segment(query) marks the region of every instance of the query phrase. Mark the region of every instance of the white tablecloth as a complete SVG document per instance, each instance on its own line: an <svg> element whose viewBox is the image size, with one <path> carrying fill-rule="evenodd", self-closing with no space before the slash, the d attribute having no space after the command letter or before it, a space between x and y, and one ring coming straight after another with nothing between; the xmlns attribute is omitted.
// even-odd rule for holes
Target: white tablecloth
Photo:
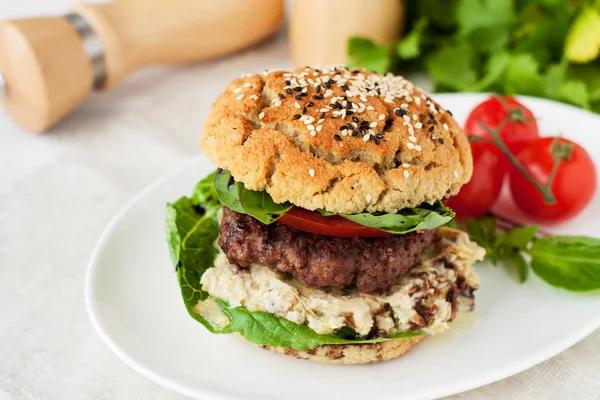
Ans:
<svg viewBox="0 0 600 400"><path fill-rule="evenodd" d="M285 35L235 56L194 66L154 68L136 74L110 93L92 96L82 107L48 134L37 136L23 132L5 115L0 112L0 399L179 399L185 398L137 374L113 355L94 332L86 314L83 299L83 283L86 265L94 243L112 216L142 188L198 151L200 128L210 105L229 80L245 72L289 65ZM592 336L560 355L528 371L494 384L452 397L458 399L600 399L600 331ZM0 0L0 18L46 11L60 11L67 7L69 0Z"/></svg>

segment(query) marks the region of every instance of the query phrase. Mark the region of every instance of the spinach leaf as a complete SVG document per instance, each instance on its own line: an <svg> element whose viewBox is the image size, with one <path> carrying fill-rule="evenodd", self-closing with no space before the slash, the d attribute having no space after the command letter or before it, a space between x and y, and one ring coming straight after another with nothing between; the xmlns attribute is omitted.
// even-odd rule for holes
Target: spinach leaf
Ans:
<svg viewBox="0 0 600 400"><path fill-rule="evenodd" d="M335 334L327 335L318 334L310 328L264 312L251 312L244 307L232 307L222 300L214 299L219 308L229 319L229 324L225 326L219 324L208 315L198 314L198 302L208 300L209 294L202 290L200 282L202 275L207 269L212 267L216 256L219 250L215 243L219 233L218 214L222 207L216 184L212 185L214 180L219 180L218 173L214 172L198 183L192 197L183 197L173 203L167 204L166 223L167 239L172 260L175 267L184 303L189 314L207 328L210 332L218 334L238 333L252 343L277 347L287 347L299 350L311 349L323 344L350 344L373 343L389 340L419 336L420 332L402 332L387 338L363 339L352 339L347 336ZM237 186L241 201L231 203L235 207L241 204L250 204L249 208L257 207L257 202L245 202L243 193L247 189ZM261 204L262 209L273 210L269 198Z"/></svg>
<svg viewBox="0 0 600 400"><path fill-rule="evenodd" d="M532 268L537 275L551 285L574 291L587 291L600 289L600 239L578 236L552 236L536 240L528 251L532 258L531 263Z"/></svg>
<svg viewBox="0 0 600 400"><path fill-rule="evenodd" d="M336 214L323 210L318 210L322 215L327 216L338 215L361 225L382 230L388 232L398 234L403 234L419 230L424 230L433 229L446 224L453 219L455 215L453 211L445 206L439 200L433 205L424 204L417 208L406 209L394 214L381 213L377 214L364 213L354 214Z"/></svg>
<svg viewBox="0 0 600 400"><path fill-rule="evenodd" d="M290 203L277 204L273 201L269 194L264 191L254 191L246 189L243 183L235 181L228 170L218 169L215 175L214 182L215 189L221 202L231 209L241 213L250 215L265 224L272 224L294 206Z"/></svg>

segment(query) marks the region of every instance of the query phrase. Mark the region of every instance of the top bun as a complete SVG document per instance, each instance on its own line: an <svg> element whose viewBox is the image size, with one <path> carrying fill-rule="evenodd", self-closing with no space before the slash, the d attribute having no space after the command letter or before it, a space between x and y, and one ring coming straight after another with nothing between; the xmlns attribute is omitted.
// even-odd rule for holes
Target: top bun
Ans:
<svg viewBox="0 0 600 400"><path fill-rule="evenodd" d="M243 183L248 189L268 192L276 203L289 202L310 210L321 208L335 213L384 212L393 213L401 209L432 202L457 193L460 187L470 179L472 172L472 158L467 138L450 113L442 108L427 95L402 77L389 74L384 76L361 69L331 68L320 69L307 67L293 71L268 71L261 75L249 75L232 82L211 108L202 136L202 151L219 166L230 171L235 180Z"/></svg>

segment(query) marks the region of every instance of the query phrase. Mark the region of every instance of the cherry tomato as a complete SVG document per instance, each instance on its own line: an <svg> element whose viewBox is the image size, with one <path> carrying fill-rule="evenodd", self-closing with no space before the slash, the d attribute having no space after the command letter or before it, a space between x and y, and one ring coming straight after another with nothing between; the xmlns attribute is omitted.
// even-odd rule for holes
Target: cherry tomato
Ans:
<svg viewBox="0 0 600 400"><path fill-rule="evenodd" d="M507 172L506 165L503 160L496 152L492 151L482 142L471 143L474 170L471 180L466 184L462 186L459 193L449 199L448 206L455 211L459 218L474 218L482 216L492 207L498 198Z"/></svg>
<svg viewBox="0 0 600 400"><path fill-rule="evenodd" d="M539 222L559 222L573 217L580 213L591 200L596 190L597 184L596 169L588 153L580 146L566 139L560 138L554 150L568 150L568 146L572 146L569 154L565 153L565 158L559 165L550 188L556 200L555 204L548 204L541 193L523 174L514 168L510 172L510 187L513 199L518 207ZM537 139L531 142L518 153L517 158L526 170L543 186L547 183L554 164L553 145L554 138L549 137Z"/></svg>
<svg viewBox="0 0 600 400"><path fill-rule="evenodd" d="M304 209L298 207L294 207L276 221L305 232L309 232L326 236L345 237L379 237L390 236L394 234L377 229L366 227L339 216L324 216L317 212Z"/></svg>
<svg viewBox="0 0 600 400"><path fill-rule="evenodd" d="M465 132L469 135L492 139L491 135L480 124L495 130L508 115L510 121L505 124L500 131L500 137L513 154L517 154L527 143L539 137L539 132L535 118L530 110L510 96L493 96L481 103L472 110L467 119L465 126ZM488 147L501 154L500 150L488 144Z"/></svg>

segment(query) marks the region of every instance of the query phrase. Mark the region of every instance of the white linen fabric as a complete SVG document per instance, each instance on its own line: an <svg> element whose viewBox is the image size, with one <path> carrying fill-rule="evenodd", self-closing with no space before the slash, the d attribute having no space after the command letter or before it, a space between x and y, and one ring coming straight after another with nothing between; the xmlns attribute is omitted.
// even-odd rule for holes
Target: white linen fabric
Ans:
<svg viewBox="0 0 600 400"><path fill-rule="evenodd" d="M200 128L212 102L230 80L246 72L290 65L285 35L283 31L279 36L261 45L233 56L192 66L152 68L135 74L110 93L92 96L82 107L47 134L33 135L23 131L0 111L0 399L181 399L185 398L139 375L119 360L103 343L93 330L85 311L83 292L85 269L92 249L101 232L113 215L139 191L158 177L199 151ZM532 369L494 384L454 396L448 399L600 399L600 331L569 350ZM0 0L0 18L47 12L60 12L69 5L70 0Z"/></svg>

